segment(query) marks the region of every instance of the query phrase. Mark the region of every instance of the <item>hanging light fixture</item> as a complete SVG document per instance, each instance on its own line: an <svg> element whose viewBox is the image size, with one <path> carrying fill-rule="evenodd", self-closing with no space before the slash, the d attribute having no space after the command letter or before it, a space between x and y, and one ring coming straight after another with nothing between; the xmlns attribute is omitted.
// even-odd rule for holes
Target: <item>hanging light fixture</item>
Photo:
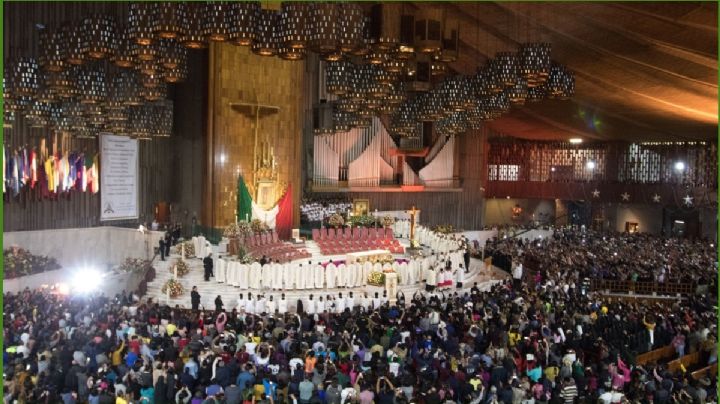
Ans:
<svg viewBox="0 0 720 404"><path fill-rule="evenodd" d="M261 56L273 56L277 54L278 50L278 37L275 30L278 26L279 14L276 10L264 9L260 11L260 16L255 27L255 38L252 44L252 52Z"/></svg>
<svg viewBox="0 0 720 404"><path fill-rule="evenodd" d="M310 38L310 48L314 51L320 54L329 54L334 52L338 49L339 41L339 29L340 15L339 8L333 3L313 3L311 11Z"/></svg>
<svg viewBox="0 0 720 404"><path fill-rule="evenodd" d="M156 10L155 17L157 21L156 26L156 34L159 38L168 39L176 39L180 37L184 30L184 26L186 10L186 3L180 2L161 2L156 4Z"/></svg>
<svg viewBox="0 0 720 404"><path fill-rule="evenodd" d="M69 26L64 29L66 46L65 45L66 53L65 51L66 58L66 62L72 65L80 65L84 63L85 64L88 46L86 37L83 31L83 26Z"/></svg>
<svg viewBox="0 0 720 404"><path fill-rule="evenodd" d="M517 78L515 85L514 85L507 90L507 95L510 102L514 105L523 105L527 99L528 91L527 80L523 78Z"/></svg>
<svg viewBox="0 0 720 404"><path fill-rule="evenodd" d="M158 43L157 42L147 45L138 45L134 48L135 52L136 63L141 63L145 61L152 61L156 59L158 54Z"/></svg>
<svg viewBox="0 0 720 404"><path fill-rule="evenodd" d="M496 58L491 63L493 68L497 74L500 81L506 88L514 85L518 77L518 62L516 54L509 52L500 52L496 54Z"/></svg>
<svg viewBox="0 0 720 404"><path fill-rule="evenodd" d="M422 7L415 16L415 42L414 40L415 51L428 54L436 54L442 49L443 17L443 10L436 7Z"/></svg>
<svg viewBox="0 0 720 404"><path fill-rule="evenodd" d="M350 62L344 61L338 61L336 62L329 62L325 63L326 79L326 88L327 92L337 95L345 95L350 89L351 83L350 78L354 73L354 67Z"/></svg>
<svg viewBox="0 0 720 404"><path fill-rule="evenodd" d="M129 15L128 19L129 25L129 31L131 39L135 40L138 45L149 46L155 39L155 35L157 28L158 20L156 16L156 12L157 3L149 2L136 2L130 4Z"/></svg>
<svg viewBox="0 0 720 404"><path fill-rule="evenodd" d="M353 53L359 48L363 46L363 34L365 21L361 5L348 2L346 3L338 3L337 5L340 9L339 38L339 50L346 53Z"/></svg>
<svg viewBox="0 0 720 404"><path fill-rule="evenodd" d="M141 96L147 101L156 101L160 99L165 98L167 93L167 86L165 82L160 82L157 86L153 87L142 87L140 91Z"/></svg>
<svg viewBox="0 0 720 404"><path fill-rule="evenodd" d="M441 76L447 74L447 64L443 62L439 61L432 61L430 64L430 71L432 76Z"/></svg>
<svg viewBox="0 0 720 404"><path fill-rule="evenodd" d="M137 53L137 48L138 46L134 39L131 38L127 27L123 26L119 26L117 30L116 40L117 48L115 53L111 60L113 61L116 66L124 68L134 67L135 62L135 57Z"/></svg>
<svg viewBox="0 0 720 404"><path fill-rule="evenodd" d="M43 128L49 125L52 106L50 103L44 102L36 101L30 104L30 108L26 110L25 117L30 127L35 128Z"/></svg>
<svg viewBox="0 0 720 404"><path fill-rule="evenodd" d="M532 103L541 101L547 97L547 90L545 86L538 86L534 87L528 87L527 101Z"/></svg>
<svg viewBox="0 0 720 404"><path fill-rule="evenodd" d="M192 49L203 49L207 47L207 34L206 27L204 23L206 14L206 4L199 2L187 2L184 24L184 31L180 37L180 43L187 48Z"/></svg>
<svg viewBox="0 0 720 404"><path fill-rule="evenodd" d="M45 81L45 85L50 88L59 96L65 98L75 96L75 92L71 90L74 88L74 81L70 76L70 72L66 70L61 72L48 72L44 75Z"/></svg>
<svg viewBox="0 0 720 404"><path fill-rule="evenodd" d="M116 34L116 25L115 20L111 17L97 14L84 19L82 24L87 44L87 54L90 59L103 59L114 55L117 45L115 34Z"/></svg>
<svg viewBox="0 0 720 404"><path fill-rule="evenodd" d="M165 81L169 83L173 83L184 82L187 77L187 68L186 64L181 64L174 68L170 69L165 69L163 76Z"/></svg>
<svg viewBox="0 0 720 404"><path fill-rule="evenodd" d="M9 80L10 92L14 97L20 97L24 96L31 97L39 90L39 84L38 71L39 69L37 61L33 58L21 58L11 62L11 79Z"/></svg>
<svg viewBox="0 0 720 404"><path fill-rule="evenodd" d="M170 39L160 39L159 44L160 55L159 62L164 69L174 69L180 65L186 64L187 58L187 48L180 46L177 41Z"/></svg>
<svg viewBox="0 0 720 404"><path fill-rule="evenodd" d="M136 65L136 70L142 75L156 75L162 68L154 61L142 61Z"/></svg>
<svg viewBox="0 0 720 404"><path fill-rule="evenodd" d="M306 56L306 49L302 48L292 48L285 45L281 45L278 51L278 56L284 60L293 61L303 60Z"/></svg>
<svg viewBox="0 0 720 404"><path fill-rule="evenodd" d="M102 66L96 65L85 66L78 71L78 78L77 76L78 87L80 91L79 96L80 103L87 104L101 103L105 101L107 97L107 93L105 69Z"/></svg>
<svg viewBox="0 0 720 404"><path fill-rule="evenodd" d="M227 2L208 2L206 5L204 25L208 40L218 42L223 42L228 39L230 30L230 23L232 18L230 6Z"/></svg>
<svg viewBox="0 0 720 404"><path fill-rule="evenodd" d="M39 66L46 71L57 72L64 70L67 66L65 60L67 56L63 44L65 40L63 30L59 29L52 31L48 29L43 29L40 34L39 45L40 50L38 60Z"/></svg>
<svg viewBox="0 0 720 404"><path fill-rule="evenodd" d="M311 5L310 3L292 2L284 2L281 4L280 19L280 25L279 32L281 37L280 40L283 49L290 48L284 52L291 55L299 55L299 52L293 52L289 49L303 49L307 48Z"/></svg>
<svg viewBox="0 0 720 404"><path fill-rule="evenodd" d="M241 46L247 46L251 45L255 37L255 32L261 10L260 3L255 1L244 1L242 2L235 2L231 3L232 23L229 36L231 42L236 45Z"/></svg>
<svg viewBox="0 0 720 404"><path fill-rule="evenodd" d="M402 8L401 4L397 3L383 3L373 5L371 10L370 25L370 43L375 51L382 53L389 53L394 51L398 44L400 37L400 20Z"/></svg>

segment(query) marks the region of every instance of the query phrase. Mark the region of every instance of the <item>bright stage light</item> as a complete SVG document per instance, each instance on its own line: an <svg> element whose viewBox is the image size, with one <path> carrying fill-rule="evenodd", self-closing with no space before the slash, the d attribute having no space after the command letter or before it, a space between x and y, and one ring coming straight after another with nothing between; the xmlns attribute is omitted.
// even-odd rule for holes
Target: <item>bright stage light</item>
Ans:
<svg viewBox="0 0 720 404"><path fill-rule="evenodd" d="M596 163L593 161L588 161L586 164L587 169L592 170L596 167Z"/></svg>
<svg viewBox="0 0 720 404"><path fill-rule="evenodd" d="M72 284L72 290L76 293L85 294L94 292L98 289L102 282L102 274L97 270L88 268L84 268L76 272L73 277Z"/></svg>
<svg viewBox="0 0 720 404"><path fill-rule="evenodd" d="M582 143L583 140L580 138L570 138L569 141L572 144L578 144Z"/></svg>
<svg viewBox="0 0 720 404"><path fill-rule="evenodd" d="M677 161L674 165L675 170L680 171L684 171L685 169L685 163L681 161Z"/></svg>

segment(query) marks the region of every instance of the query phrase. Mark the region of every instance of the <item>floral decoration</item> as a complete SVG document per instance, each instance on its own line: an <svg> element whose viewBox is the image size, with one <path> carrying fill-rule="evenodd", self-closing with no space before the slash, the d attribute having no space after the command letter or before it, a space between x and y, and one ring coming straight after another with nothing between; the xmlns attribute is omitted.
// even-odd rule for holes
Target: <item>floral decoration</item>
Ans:
<svg viewBox="0 0 720 404"><path fill-rule="evenodd" d="M329 224L337 228L343 226L345 222L342 216L338 213L333 213L335 214L331 215L328 221Z"/></svg>
<svg viewBox="0 0 720 404"><path fill-rule="evenodd" d="M389 216L385 216L382 220L382 223L384 227L388 227L392 226L395 222L395 220L393 217Z"/></svg>
<svg viewBox="0 0 720 404"><path fill-rule="evenodd" d="M269 227L265 223L258 219L253 219L250 224L252 232L255 233L259 233L264 232L269 230Z"/></svg>
<svg viewBox="0 0 720 404"><path fill-rule="evenodd" d="M369 228L378 225L378 221L376 217L371 215L354 215L349 218L349 223L354 227L367 227Z"/></svg>
<svg viewBox="0 0 720 404"><path fill-rule="evenodd" d="M161 291L163 294L167 294L169 290L170 298L176 298L184 294L184 289L181 283L174 279L170 279L162 286Z"/></svg>
<svg viewBox="0 0 720 404"><path fill-rule="evenodd" d="M243 246L239 246L238 252L237 256L241 263L246 264L251 264L256 261L255 260L251 253L249 253Z"/></svg>
<svg viewBox="0 0 720 404"><path fill-rule="evenodd" d="M458 231L453 225L449 224L445 224L441 225L437 225L432 228L432 231L443 234L449 234L454 233Z"/></svg>
<svg viewBox="0 0 720 404"><path fill-rule="evenodd" d="M17 247L4 250L4 278L8 279L50 271L60 269L61 267L54 258L32 254L27 250Z"/></svg>
<svg viewBox="0 0 720 404"><path fill-rule="evenodd" d="M182 243L178 243L176 246L176 253L180 255L182 254L182 247L184 244L185 256L181 258L187 258L194 257L195 255L195 251L193 242L190 240Z"/></svg>
<svg viewBox="0 0 720 404"><path fill-rule="evenodd" d="M177 271L178 277L182 277L190 272L190 268L188 264L182 259L177 259L173 265L169 267L169 271L174 275L175 267L177 267Z"/></svg>
<svg viewBox="0 0 720 404"><path fill-rule="evenodd" d="M378 286L384 286L385 284L385 273L384 273L380 271L374 271L369 273L368 277L367 282L369 285Z"/></svg>

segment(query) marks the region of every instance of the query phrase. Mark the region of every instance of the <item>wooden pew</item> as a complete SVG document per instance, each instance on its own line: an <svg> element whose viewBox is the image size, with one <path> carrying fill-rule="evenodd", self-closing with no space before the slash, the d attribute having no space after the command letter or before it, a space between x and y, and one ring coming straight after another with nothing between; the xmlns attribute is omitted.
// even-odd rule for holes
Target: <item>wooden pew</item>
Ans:
<svg viewBox="0 0 720 404"><path fill-rule="evenodd" d="M713 375L717 374L717 362L709 366L702 368L691 373L691 377L695 380L698 380L706 376L710 378L712 378Z"/></svg>
<svg viewBox="0 0 720 404"><path fill-rule="evenodd" d="M674 360L668 363L667 367L670 372L674 373L681 370L681 363L687 371L694 365L700 362L701 354L700 350L692 354L686 355L680 358Z"/></svg>
<svg viewBox="0 0 720 404"><path fill-rule="evenodd" d="M636 365L645 365L649 363L660 363L672 358L677 353L672 345L668 345L642 354L641 354L636 357Z"/></svg>

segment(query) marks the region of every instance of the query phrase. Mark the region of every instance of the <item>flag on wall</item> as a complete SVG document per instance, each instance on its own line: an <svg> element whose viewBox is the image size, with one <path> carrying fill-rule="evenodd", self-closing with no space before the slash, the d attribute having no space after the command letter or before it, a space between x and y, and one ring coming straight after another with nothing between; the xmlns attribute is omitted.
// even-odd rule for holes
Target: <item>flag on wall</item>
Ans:
<svg viewBox="0 0 720 404"><path fill-rule="evenodd" d="M279 238L285 240L291 238L293 219L292 187L290 183L285 193L278 203L279 211L275 223L276 227L275 228Z"/></svg>
<svg viewBox="0 0 720 404"><path fill-rule="evenodd" d="M252 219L252 200L243 178L241 174L238 178L237 201L237 218L239 221L243 221L247 219L248 221Z"/></svg>

